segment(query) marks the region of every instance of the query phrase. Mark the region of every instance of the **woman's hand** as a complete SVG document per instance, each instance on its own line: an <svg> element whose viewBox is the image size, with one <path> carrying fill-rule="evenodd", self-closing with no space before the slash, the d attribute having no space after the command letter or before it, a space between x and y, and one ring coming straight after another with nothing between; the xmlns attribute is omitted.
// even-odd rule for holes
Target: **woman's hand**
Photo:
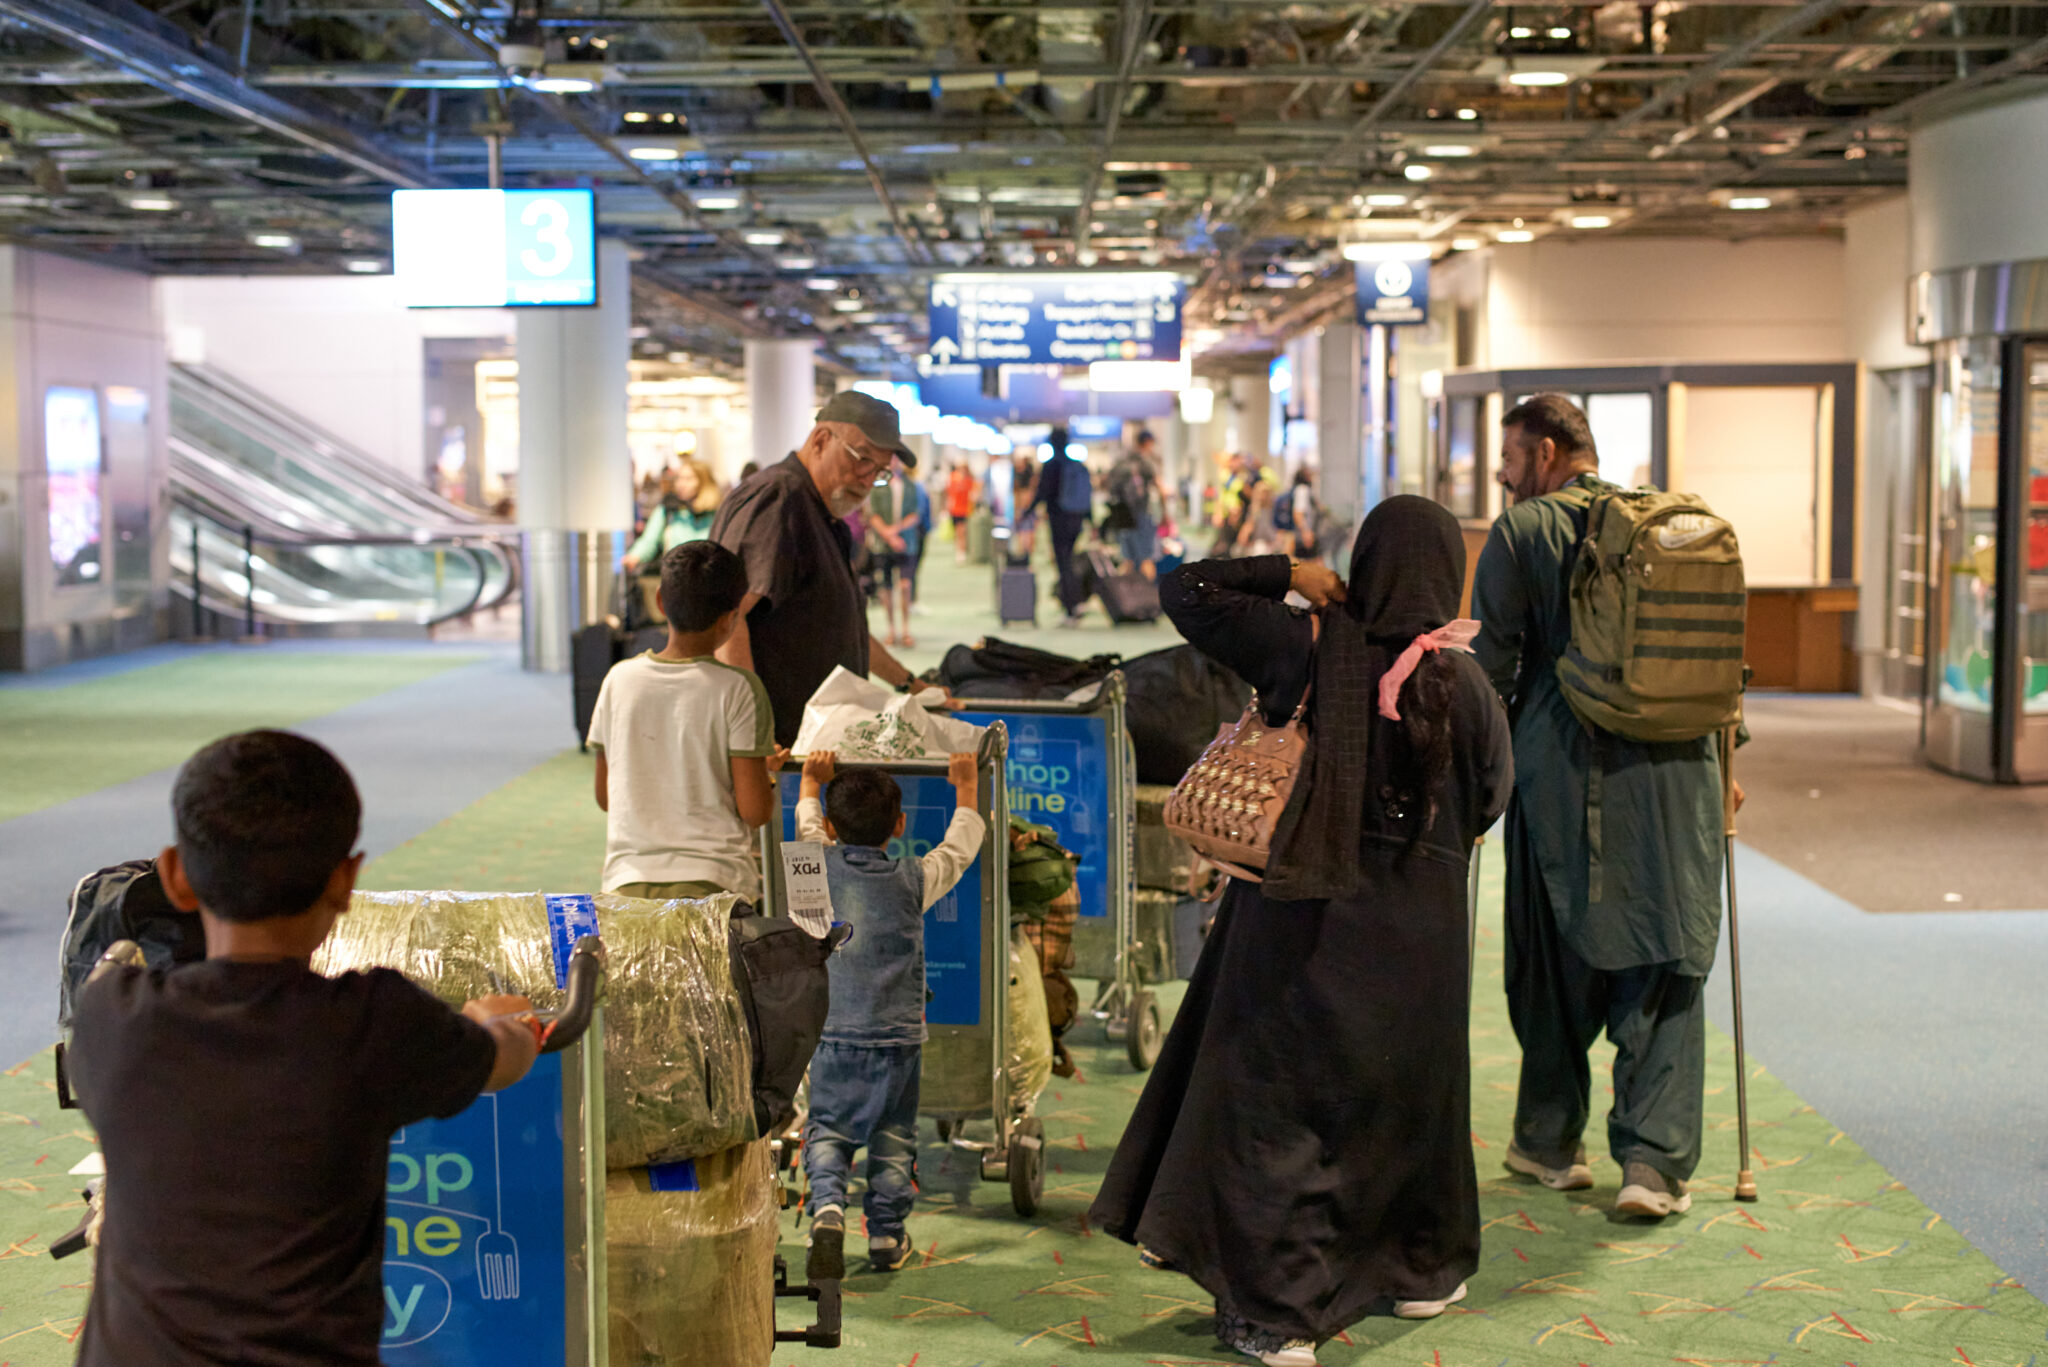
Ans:
<svg viewBox="0 0 2048 1367"><path fill-rule="evenodd" d="M1317 609L1346 601L1346 589L1343 580L1328 566L1319 562L1297 562L1291 566L1290 589L1299 594Z"/></svg>

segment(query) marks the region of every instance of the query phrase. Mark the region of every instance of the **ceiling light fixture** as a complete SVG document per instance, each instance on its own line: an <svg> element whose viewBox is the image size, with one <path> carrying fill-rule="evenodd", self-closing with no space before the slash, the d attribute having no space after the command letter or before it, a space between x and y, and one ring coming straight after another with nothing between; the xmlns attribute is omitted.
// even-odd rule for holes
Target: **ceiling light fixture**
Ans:
<svg viewBox="0 0 2048 1367"><path fill-rule="evenodd" d="M380 273L384 270L384 261L377 259L359 258L348 260L345 264L345 269L350 272L359 274Z"/></svg>
<svg viewBox="0 0 2048 1367"><path fill-rule="evenodd" d="M815 257L807 255L785 255L777 258L776 263L779 269L790 271L806 271L814 268L817 264Z"/></svg>
<svg viewBox="0 0 2048 1367"><path fill-rule="evenodd" d="M1392 260L1411 261L1429 260L1433 254L1432 246L1425 242L1355 242L1344 245L1343 254L1347 260L1372 262Z"/></svg>
<svg viewBox="0 0 2048 1367"><path fill-rule="evenodd" d="M717 211L737 209L742 202L737 194L723 193L712 193L699 196L694 200L696 205L700 210Z"/></svg>
<svg viewBox="0 0 2048 1367"><path fill-rule="evenodd" d="M1767 196L1738 196L1729 199L1726 206L1731 210L1748 211L1769 209L1773 201Z"/></svg>
<svg viewBox="0 0 2048 1367"><path fill-rule="evenodd" d="M1410 197L1405 193L1389 192L1368 194L1364 198L1364 202L1368 207L1381 208L1394 208L1407 206Z"/></svg>
<svg viewBox="0 0 2048 1367"><path fill-rule="evenodd" d="M762 230L750 230L744 233L744 240L749 246L770 247L781 245L785 239L785 234L779 230L766 229Z"/></svg>
<svg viewBox="0 0 2048 1367"><path fill-rule="evenodd" d="M1404 176L1409 180L1419 182L1429 180L1434 174L1434 168L1424 164L1416 163L1411 163L1404 168Z"/></svg>
<svg viewBox="0 0 2048 1367"><path fill-rule="evenodd" d="M1569 83L1571 77L1566 72L1544 69L1511 72L1507 77L1508 84L1531 88L1560 86Z"/></svg>
<svg viewBox="0 0 2048 1367"><path fill-rule="evenodd" d="M1502 243L1517 244L1533 242L1535 235L1532 231L1525 229L1506 229L1498 232L1495 238Z"/></svg>
<svg viewBox="0 0 2048 1367"><path fill-rule="evenodd" d="M274 250L288 251L297 248L299 242L293 235L277 233L258 233L251 236L250 241L256 246Z"/></svg>
<svg viewBox="0 0 2048 1367"><path fill-rule="evenodd" d="M127 207L137 211L160 212L174 211L178 206L175 201L169 198L160 196L134 196L126 200Z"/></svg>
<svg viewBox="0 0 2048 1367"><path fill-rule="evenodd" d="M837 278L815 277L806 282L807 288L813 291L825 292L836 291L841 287L841 283Z"/></svg>
<svg viewBox="0 0 2048 1367"><path fill-rule="evenodd" d="M1613 220L1609 215L1575 215L1570 220L1571 227L1578 229L1602 229L1612 226Z"/></svg>
<svg viewBox="0 0 2048 1367"><path fill-rule="evenodd" d="M623 122L636 124L649 122L651 116L646 111L629 111L623 114Z"/></svg>
<svg viewBox="0 0 2048 1367"><path fill-rule="evenodd" d="M1509 34L1510 39L1523 40L1534 37L1533 30L1525 26L1510 27Z"/></svg>
<svg viewBox="0 0 2048 1367"><path fill-rule="evenodd" d="M1460 237L1452 239L1451 246L1453 250L1462 251L1478 250L1484 246L1483 239L1475 237Z"/></svg>
<svg viewBox="0 0 2048 1367"><path fill-rule="evenodd" d="M1426 155L1443 158L1461 158L1476 156L1479 149L1472 145L1459 143L1460 144L1437 144L1425 146L1423 150Z"/></svg>
<svg viewBox="0 0 2048 1367"><path fill-rule="evenodd" d="M673 145L642 145L628 149L628 156L637 161L649 161L656 162L677 160L679 153Z"/></svg>
<svg viewBox="0 0 2048 1367"><path fill-rule="evenodd" d="M539 92L553 94L583 94L597 89L597 83L589 78L564 76L544 76L528 80L528 88Z"/></svg>
<svg viewBox="0 0 2048 1367"><path fill-rule="evenodd" d="M1476 121L1479 117L1479 112L1476 108L1464 107L1457 111L1457 118L1464 121Z"/></svg>
<svg viewBox="0 0 2048 1367"><path fill-rule="evenodd" d="M833 301L832 306L834 311L845 313L854 313L862 310L864 306L858 299L841 299Z"/></svg>
<svg viewBox="0 0 2048 1367"><path fill-rule="evenodd" d="M1551 27L1547 31L1547 35L1551 40L1568 41L1574 36L1570 27Z"/></svg>

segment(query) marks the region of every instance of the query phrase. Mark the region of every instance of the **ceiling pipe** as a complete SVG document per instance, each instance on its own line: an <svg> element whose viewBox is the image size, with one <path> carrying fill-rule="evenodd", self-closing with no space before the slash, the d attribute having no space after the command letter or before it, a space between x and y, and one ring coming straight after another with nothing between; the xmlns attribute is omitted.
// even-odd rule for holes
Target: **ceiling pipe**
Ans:
<svg viewBox="0 0 2048 1367"><path fill-rule="evenodd" d="M1076 261L1085 265L1093 224L1094 203L1118 132L1136 64L1150 36L1149 0L1126 0L1122 13L1118 72L1110 87L1109 100L1098 156L1093 159L1087 171L1077 215L1074 237Z"/></svg>
<svg viewBox="0 0 2048 1367"><path fill-rule="evenodd" d="M124 19L84 0L0 0L0 14L130 73L150 85L210 111L244 121L387 182L410 188L433 187L444 183L402 159L393 156L350 129L272 95L248 87L196 43L176 43L158 31Z"/></svg>
<svg viewBox="0 0 2048 1367"><path fill-rule="evenodd" d="M772 260L730 230L709 223L692 197L672 184L654 178L582 110L565 97L521 87L525 94L571 127L587 141L610 157L631 179L658 195L681 215L686 223L713 235L721 243L772 269ZM496 43L476 26L475 20L451 0L409 0L410 7L440 28L453 34L472 50L489 59L495 71L499 52ZM498 188L501 172L494 154L490 176L493 188Z"/></svg>
<svg viewBox="0 0 2048 1367"><path fill-rule="evenodd" d="M921 263L931 261L932 254L922 235L907 221L890 193L885 180L839 91L824 71L780 0L763 0L763 4L791 47L808 70L814 85L860 159L875 194L912 260Z"/></svg>

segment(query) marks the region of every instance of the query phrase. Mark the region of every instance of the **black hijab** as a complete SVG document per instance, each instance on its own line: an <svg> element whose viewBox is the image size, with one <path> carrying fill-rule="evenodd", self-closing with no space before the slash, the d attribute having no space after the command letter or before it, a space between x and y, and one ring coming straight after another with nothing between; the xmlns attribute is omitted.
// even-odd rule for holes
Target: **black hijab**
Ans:
<svg viewBox="0 0 2048 1367"><path fill-rule="evenodd" d="M1377 716L1379 678L1416 637L1456 619L1463 591L1466 554L1457 520L1439 504L1416 496L1397 496L1374 507L1356 536L1345 604L1323 612L1311 683L1310 740L1294 793L1276 831L1263 891L1272 900L1298 900L1355 897L1371 880L1363 857L1367 830L1378 828L1381 805L1367 800L1385 778L1388 745L1376 742L1375 729L1397 725Z"/></svg>

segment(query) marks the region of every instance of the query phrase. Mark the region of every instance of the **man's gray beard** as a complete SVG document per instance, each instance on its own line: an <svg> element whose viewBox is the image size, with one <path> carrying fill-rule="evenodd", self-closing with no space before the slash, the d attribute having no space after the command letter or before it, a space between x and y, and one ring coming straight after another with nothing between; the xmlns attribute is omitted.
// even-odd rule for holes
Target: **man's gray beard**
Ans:
<svg viewBox="0 0 2048 1367"><path fill-rule="evenodd" d="M835 517L844 518L860 506L863 500L861 495L840 492L827 500L828 508Z"/></svg>

